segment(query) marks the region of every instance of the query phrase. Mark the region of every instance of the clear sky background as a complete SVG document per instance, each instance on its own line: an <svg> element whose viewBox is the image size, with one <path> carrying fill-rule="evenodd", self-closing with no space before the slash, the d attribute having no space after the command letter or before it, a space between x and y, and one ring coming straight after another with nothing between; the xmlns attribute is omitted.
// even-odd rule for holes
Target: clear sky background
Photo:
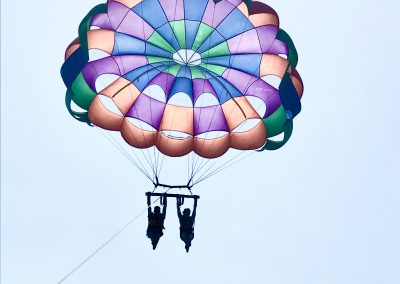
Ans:
<svg viewBox="0 0 400 284"><path fill-rule="evenodd" d="M294 121L295 128L291 141L280 151L256 154L201 184L195 191L201 197L191 253L187 254L180 239L174 204L168 210L165 234L154 252L145 236L146 218L144 214L126 230L64 283L73 284L145 283L150 282L202 284L206 283L337 284L400 284L400 160L399 75L400 53L399 20L400 2L396 0L368 1L271 0L266 2L278 12L282 27L292 36L299 54L298 68L305 85L302 111ZM59 74L65 48L77 35L78 25L89 9L102 1L14 1L2 1L1 22L1 236L2 284L54 284L128 221L145 207L144 191L151 190L150 184L97 130L71 119L64 105L65 87ZM179 174L173 169L168 169L169 174Z"/></svg>

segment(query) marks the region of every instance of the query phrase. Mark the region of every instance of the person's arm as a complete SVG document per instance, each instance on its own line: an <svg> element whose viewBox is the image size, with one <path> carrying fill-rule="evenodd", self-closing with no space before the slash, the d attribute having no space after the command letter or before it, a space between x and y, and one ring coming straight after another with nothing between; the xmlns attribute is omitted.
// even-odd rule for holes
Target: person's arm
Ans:
<svg viewBox="0 0 400 284"><path fill-rule="evenodd" d="M194 206L192 215L192 219L194 220L196 216L197 202L197 198L195 198L194 201Z"/></svg>
<svg viewBox="0 0 400 284"><path fill-rule="evenodd" d="M163 209L162 213L165 219L166 214L167 204L167 197L165 196L160 197L163 198Z"/></svg>
<svg viewBox="0 0 400 284"><path fill-rule="evenodd" d="M177 213L180 220L181 220L182 214L180 209L181 203L179 197L177 197Z"/></svg>
<svg viewBox="0 0 400 284"><path fill-rule="evenodd" d="M149 217L152 213L151 204L151 199L150 195L147 195L147 199L148 211L148 215Z"/></svg>

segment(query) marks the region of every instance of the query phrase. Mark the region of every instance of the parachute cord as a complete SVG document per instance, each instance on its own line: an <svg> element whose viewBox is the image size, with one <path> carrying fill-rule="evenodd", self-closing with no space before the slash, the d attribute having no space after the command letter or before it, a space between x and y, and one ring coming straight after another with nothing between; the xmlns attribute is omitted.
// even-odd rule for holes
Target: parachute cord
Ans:
<svg viewBox="0 0 400 284"><path fill-rule="evenodd" d="M208 74L218 81L217 82L225 89L225 90L230 96L237 105L242 112L245 118L246 117L247 118L243 110L239 104L237 103L235 99L230 92L225 86L226 82L224 83L222 82L211 72L202 67L199 67L200 72L202 72L206 77L206 74ZM200 170L210 162L210 160L204 161L206 160L201 160L199 166L198 163L199 159L197 159L195 165L196 170L193 172L192 170L192 177L199 173ZM211 143L210 150L213 146L215 142L215 140ZM232 115L233 111L229 114L229 118ZM213 116L214 118L215 110L214 112ZM252 115L257 112L255 111ZM209 128L211 124L212 123L210 123ZM247 90L247 85L246 88Z"/></svg>
<svg viewBox="0 0 400 284"><path fill-rule="evenodd" d="M206 177L201 178L192 184L194 186L203 181L222 171L239 162L247 158L256 153L257 152L252 152L247 155L235 161L232 161L236 159L240 156L240 154L236 156L230 160L226 163L225 163L221 166L217 168L205 176ZM242 153L244 153L243 151Z"/></svg>
<svg viewBox="0 0 400 284"><path fill-rule="evenodd" d="M153 180L150 176L142 162L137 156L133 149L132 150L133 154L139 162L142 168L141 172L146 175L146 176L149 180L153 181L154 177L156 174L153 165L151 161L151 156L148 149L146 149L150 158L149 158L145 155L144 151L141 151L143 156L153 172ZM140 170L138 165L134 161L134 160L124 148L110 135L110 136L114 141L116 144L113 143L114 146L119 145L120 149L117 147L118 150L124 155ZM147 74L148 77L148 71L152 70L158 67L154 67L144 72L135 78L134 80L139 78L144 75ZM112 97L113 98L118 94L124 89L133 83L131 82L125 86L114 94ZM125 71L125 68L123 64L123 61L121 61L123 71ZM101 73L97 71L95 66L92 66L99 75ZM132 98L133 96L130 89L128 89L131 96ZM116 46L117 50L119 50L118 43ZM145 171L146 173L142 172Z"/></svg>
<svg viewBox="0 0 400 284"><path fill-rule="evenodd" d="M157 179L158 178L162 175L161 174L164 162L165 156L165 154L161 153L162 155L161 162L159 167Z"/></svg>
<svg viewBox="0 0 400 284"><path fill-rule="evenodd" d="M110 137L109 141L111 141L116 148L129 160L134 164L137 169L141 172L151 181L153 181L154 180L150 177L150 173L147 170L140 158L132 151L132 153L135 157L137 159L138 163L132 158L134 157L130 156L128 152L120 145L118 143L115 139L115 138L111 136L112 135L108 133L108 134Z"/></svg>
<svg viewBox="0 0 400 284"><path fill-rule="evenodd" d="M149 155L149 159L147 157L144 152L145 151L141 151L146 161L150 167L153 172L153 178L156 175L153 164L151 160L151 156L148 149L146 149ZM122 73L126 74L125 68L123 62L123 60L121 60L121 63L123 71ZM115 46L117 49L119 53L120 51L117 41ZM130 88L128 88L130 95L133 99L133 95ZM135 155L134 151L132 147L132 152L136 157L136 153ZM132 83L131 81L129 85L133 84ZM144 139L144 135L142 132L143 137ZM148 73L146 73L147 75L148 77ZM148 160L150 159L150 161ZM151 108L151 105L150 106Z"/></svg>
<svg viewBox="0 0 400 284"><path fill-rule="evenodd" d="M238 160L235 160L245 153L245 151L243 151L238 154L221 165L215 169L214 168L211 172L210 170L216 165L214 164L212 165L205 170L199 177L196 181L192 183L192 187L203 181L207 179L225 169L246 158L252 155L257 152L252 152ZM199 173L203 167L204 168L210 161L209 159L205 164L200 167L200 168L195 174ZM252 115L256 113L258 110L259 106L253 113ZM241 127L240 125L239 128Z"/></svg>
<svg viewBox="0 0 400 284"><path fill-rule="evenodd" d="M233 162L230 165L229 163L237 158L243 154L245 152L242 152L237 155L231 159L224 163L222 165L211 171L210 171L215 165L215 163L213 164L204 171L197 180L197 181L192 184L193 186L206 179L223 170L231 166L237 162L242 160L247 157L255 153L253 152L249 155L243 158ZM193 179L195 175L199 174L201 171L211 160L209 160L204 163L202 161L197 169L193 174L192 172L192 179ZM251 115L250 117L257 113L261 105L259 105L254 111ZM215 141L212 143L210 148L212 147ZM246 89L248 88L249 84L249 82L246 87ZM232 114L232 111L229 115L229 118ZM240 128L244 125L240 125L239 128ZM202 70L200 71L204 74ZM225 167L223 166L228 165ZM206 71L204 72L206 72L210 72Z"/></svg>
<svg viewBox="0 0 400 284"><path fill-rule="evenodd" d="M203 177L207 178L209 175L209 174L214 172L214 170L218 170L221 167L223 167L228 164L232 161L234 160L245 153L244 151L241 152L228 160L229 161L226 161L221 165L216 168L217 169L211 170L215 165L215 163L209 166L197 179L194 183L195 184L196 184L203 180ZM206 164L203 166L206 166L207 162Z"/></svg>
<svg viewBox="0 0 400 284"><path fill-rule="evenodd" d="M112 241L117 237L135 221L142 215L155 203L160 200L161 196L156 199L148 206L140 212L135 216L128 222L123 226L108 239L101 245L88 256L74 268L60 280L57 284L61 284L77 271L86 263L92 258L96 255ZM165 192L166 194L169 190L169 189Z"/></svg>
<svg viewBox="0 0 400 284"><path fill-rule="evenodd" d="M98 128L96 127L101 134L110 142L111 142L114 147L124 156L144 175L152 182L153 182L153 180L150 176L143 164L137 156L135 155L140 165L125 151L122 146L118 145L118 142L114 141L113 142L114 138L109 133L110 137L109 137L105 134Z"/></svg>

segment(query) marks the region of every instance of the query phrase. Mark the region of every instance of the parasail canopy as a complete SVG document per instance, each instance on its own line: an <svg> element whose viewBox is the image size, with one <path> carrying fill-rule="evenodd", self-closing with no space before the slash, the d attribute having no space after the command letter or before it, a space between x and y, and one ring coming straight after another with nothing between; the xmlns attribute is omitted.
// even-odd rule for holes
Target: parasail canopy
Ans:
<svg viewBox="0 0 400 284"><path fill-rule="evenodd" d="M144 149L154 147L167 156L178 157L193 153L208 159L220 157L231 148L241 150L274 150L286 143L292 132L292 120L301 111L300 99L303 92L302 81L295 68L297 64L297 52L288 34L279 28L278 14L270 7L260 2L233 0L124 0L110 1L92 9L80 24L78 37L67 48L61 73L67 89L66 104L70 113L74 118L107 130L119 131L126 143L135 148ZM283 141L274 141L269 138L284 133ZM73 110L72 102L86 111Z"/></svg>

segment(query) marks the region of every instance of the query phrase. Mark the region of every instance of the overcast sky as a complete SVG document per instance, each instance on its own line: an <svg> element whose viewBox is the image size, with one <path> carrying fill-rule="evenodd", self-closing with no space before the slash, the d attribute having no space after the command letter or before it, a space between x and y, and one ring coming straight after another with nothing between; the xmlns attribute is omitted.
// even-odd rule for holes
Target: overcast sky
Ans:
<svg viewBox="0 0 400 284"><path fill-rule="evenodd" d="M156 251L152 251L149 240L145 236L147 218L143 214L126 230L63 283L72 284L144 283L151 282L202 284L206 283L337 284L400 284L400 120L399 116L400 94L398 89L400 56L399 21L400 2L396 0L362 1L266 0L279 14L281 25L293 38L299 54L298 70L305 84L302 112L294 119L294 133L288 144L280 151L257 153L199 185L194 192L201 195L193 245L188 255L179 237L178 223L173 201L168 209L165 234ZM64 105L65 88L59 73L65 48L77 35L77 28L81 20L98 1L2 1L1 18L1 218L2 284L55 284L129 220L145 208L144 192L152 189L150 184L96 129L71 119ZM167 169L172 174L180 174L172 169Z"/></svg>

